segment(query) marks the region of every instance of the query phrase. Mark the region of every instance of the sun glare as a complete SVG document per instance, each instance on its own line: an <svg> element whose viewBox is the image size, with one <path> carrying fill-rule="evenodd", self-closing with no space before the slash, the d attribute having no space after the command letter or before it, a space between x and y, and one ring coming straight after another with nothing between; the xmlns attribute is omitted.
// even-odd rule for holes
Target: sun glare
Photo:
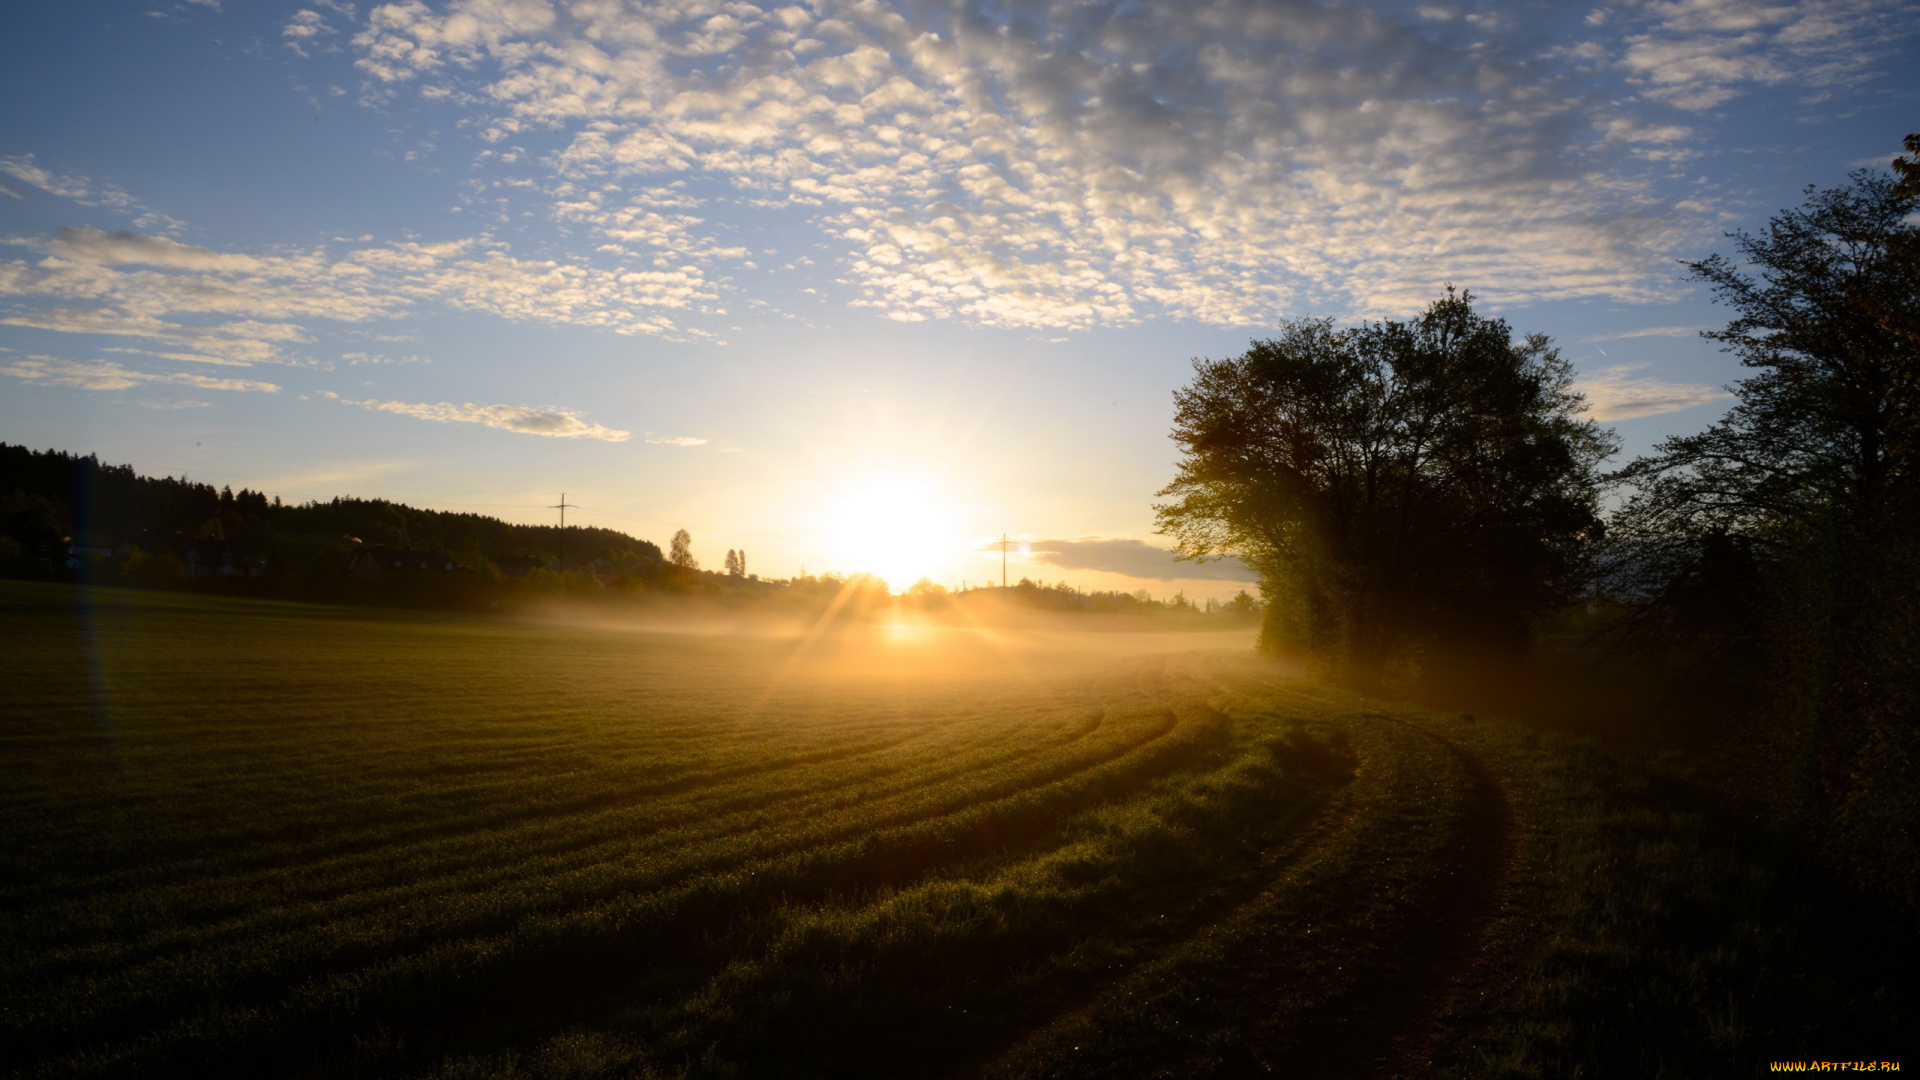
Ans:
<svg viewBox="0 0 1920 1080"><path fill-rule="evenodd" d="M893 480L868 483L845 492L832 519L833 545L846 571L871 573L883 578L895 590L905 589L921 577L935 575L954 550L951 521L947 511L925 484Z"/></svg>

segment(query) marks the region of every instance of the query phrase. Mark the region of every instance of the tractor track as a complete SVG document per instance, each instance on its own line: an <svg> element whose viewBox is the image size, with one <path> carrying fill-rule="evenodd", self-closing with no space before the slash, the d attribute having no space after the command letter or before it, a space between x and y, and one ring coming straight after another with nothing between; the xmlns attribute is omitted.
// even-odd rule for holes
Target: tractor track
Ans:
<svg viewBox="0 0 1920 1080"><path fill-rule="evenodd" d="M1450 1021L1490 988L1496 925L1508 906L1519 853L1519 831L1515 807L1502 781L1476 753L1427 724L1363 708L1360 717L1392 724L1438 744L1458 763L1469 785L1456 823L1431 868L1397 905L1398 917L1368 944L1375 960L1337 994L1298 1018L1277 1019L1265 1065L1279 1075L1406 1080L1427 1075L1444 1045ZM1337 834L1323 841L1338 844Z"/></svg>
<svg viewBox="0 0 1920 1080"><path fill-rule="evenodd" d="M1362 760L1352 781L1373 786L1379 795L1338 799L1273 857L1267 888L1193 930L1189 937L1044 1022L984 1072L990 1076L1215 1076L1268 1075L1396 1080L1427 1075L1447 1045L1450 1025L1490 988L1497 930L1509 906L1521 842L1514 803L1496 773L1473 751L1430 725L1286 688L1286 695L1336 707L1350 724L1376 725L1375 761ZM1396 793L1399 807L1420 824L1438 824L1417 802L1435 793L1420 783L1444 783L1450 792L1443 831L1425 840L1381 846L1380 799ZM1368 862L1376 852L1401 868ZM1428 747L1405 757L1392 747ZM1438 764L1449 776L1440 780L1430 770Z"/></svg>
<svg viewBox="0 0 1920 1080"><path fill-rule="evenodd" d="M1432 879L1434 889L1424 901L1434 920L1427 932L1403 934L1401 978L1385 987L1372 1029L1348 1044L1360 1050L1371 1044L1379 1050L1350 1074L1396 1079L1424 1076L1430 1069L1450 1018L1488 988L1494 929L1508 903L1519 850L1519 832L1514 804L1500 780L1478 755L1431 727L1409 720L1381 715L1438 742L1456 758L1473 783L1462 819Z"/></svg>

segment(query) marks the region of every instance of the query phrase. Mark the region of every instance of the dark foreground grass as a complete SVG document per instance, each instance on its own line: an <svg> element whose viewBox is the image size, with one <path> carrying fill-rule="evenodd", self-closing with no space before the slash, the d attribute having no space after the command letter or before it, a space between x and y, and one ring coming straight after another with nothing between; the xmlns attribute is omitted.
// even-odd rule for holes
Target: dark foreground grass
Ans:
<svg viewBox="0 0 1920 1080"><path fill-rule="evenodd" d="M1392 709L1290 680L1234 640L1197 652L1195 638L863 626L817 638L686 634L0 584L0 1053L13 1076L1234 1076L1251 1074L1748 1075L1768 1056L1883 1057L1910 1019L1910 965L1844 898L1805 887L1760 836L1597 752L1500 726Z"/></svg>

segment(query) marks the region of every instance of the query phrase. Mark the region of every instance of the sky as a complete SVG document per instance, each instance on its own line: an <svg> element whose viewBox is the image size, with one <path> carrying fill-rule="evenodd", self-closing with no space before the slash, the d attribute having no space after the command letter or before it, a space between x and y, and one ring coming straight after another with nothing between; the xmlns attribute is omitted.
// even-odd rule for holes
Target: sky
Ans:
<svg viewBox="0 0 1920 1080"><path fill-rule="evenodd" d="M755 574L877 570L898 588L923 574L949 587L998 579L1005 534L1011 574L1104 589L1228 597L1251 577L1234 563L1174 563L1153 531L1154 494L1173 477L1172 399L1197 358L1235 355L1290 317L1365 319L1414 315L1452 282L1520 333L1548 333L1575 365L1595 418L1620 432L1628 456L1717 419L1740 367L1697 334L1731 318L1682 267L1858 168L1883 168L1920 122L1920 5L1873 0L1562 3L1032 2L631 3L620 0L406 0L402 3L80 0L15 9L0 40L0 439L299 500L354 495L547 523L606 525L661 543L683 526L706 567L741 548Z"/></svg>

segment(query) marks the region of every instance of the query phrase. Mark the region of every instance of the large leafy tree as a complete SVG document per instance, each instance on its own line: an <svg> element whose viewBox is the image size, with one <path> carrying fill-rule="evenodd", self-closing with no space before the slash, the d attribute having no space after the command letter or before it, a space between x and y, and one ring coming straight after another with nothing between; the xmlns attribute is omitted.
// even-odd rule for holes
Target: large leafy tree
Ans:
<svg viewBox="0 0 1920 1080"><path fill-rule="evenodd" d="M1258 571L1269 603L1264 645L1304 644L1362 681L1376 680L1390 663L1447 641L1520 645L1536 617L1563 604L1580 581L1586 544L1597 532L1597 467L1614 449L1613 437L1586 419L1567 364L1543 335L1516 340L1505 322L1476 314L1470 294L1449 289L1418 318L1341 328L1326 319L1296 319L1237 358L1195 361L1194 381L1177 393L1173 438L1183 450L1178 473L1156 508L1161 531L1178 539L1182 559L1237 556Z"/></svg>
<svg viewBox="0 0 1920 1080"><path fill-rule="evenodd" d="M1615 520L1616 532L1647 577L1653 610L1684 627L1712 623L1712 612L1687 612L1691 598L1720 597L1714 608L1752 613L1725 628L1768 681L1765 696L1790 760L1808 763L1805 805L1844 839L1862 842L1857 867L1920 866L1915 830L1920 802L1908 792L1916 746L1916 650L1920 644L1920 518L1914 479L1920 451L1920 334L1920 233L1910 221L1920 203L1920 168L1900 158L1893 176L1863 169L1845 187L1808 191L1802 206L1779 213L1759 234L1731 233L1737 257L1714 256L1689 266L1737 316L1722 330L1707 333L1753 373L1732 387L1737 401L1722 420L1698 434L1669 439L1619 474L1635 493ZM1695 587L1716 576L1739 584L1732 590ZM1863 854L1897 842L1898 858ZM1730 560L1740 564L1732 578L1714 568ZM1908 137L1907 149L1920 152L1920 137Z"/></svg>

